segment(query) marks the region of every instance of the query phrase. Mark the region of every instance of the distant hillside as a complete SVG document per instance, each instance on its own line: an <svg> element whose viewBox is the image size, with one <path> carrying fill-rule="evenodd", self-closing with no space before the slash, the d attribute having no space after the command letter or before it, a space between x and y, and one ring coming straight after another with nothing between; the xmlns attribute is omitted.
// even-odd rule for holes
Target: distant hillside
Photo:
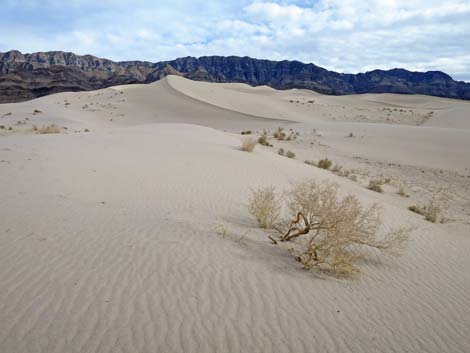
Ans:
<svg viewBox="0 0 470 353"><path fill-rule="evenodd" d="M306 64L296 61L274 61L232 56L227 57L217 56L208 56L199 58L189 57L163 62L154 63L138 61L117 62L88 55L82 56L71 53L57 51L41 53L23 54L17 50L0 54L0 103L22 101L58 92L92 90L121 84L148 83L156 81L170 74L179 75L195 80L213 82L238 82L253 85L268 85L277 89L304 88L327 94L342 95L346 94L377 93L423 94L435 96L470 100L470 83L454 81L449 75L436 71L421 73L401 69L379 70L358 74L342 74L327 70L312 64Z"/></svg>

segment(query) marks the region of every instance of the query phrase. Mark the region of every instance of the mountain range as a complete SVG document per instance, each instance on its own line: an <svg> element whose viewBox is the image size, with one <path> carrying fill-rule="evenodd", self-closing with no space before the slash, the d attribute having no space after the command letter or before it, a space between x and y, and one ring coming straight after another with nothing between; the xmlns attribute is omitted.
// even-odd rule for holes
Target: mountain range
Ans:
<svg viewBox="0 0 470 353"><path fill-rule="evenodd" d="M233 56L224 57L220 56L188 57L154 63L142 61L126 61L118 62L89 55L80 56L73 53L56 51L25 54L14 50L0 54L0 103L17 102L31 99L58 92L92 90L123 84L144 83L151 83L171 74L178 75L194 80L212 82L231 82L246 83L253 86L267 85L277 89L288 89L295 88L312 90L325 94L337 95L371 93L421 94L442 97L470 100L470 83L456 81L441 71L413 72L402 69L378 70L356 74L346 74L330 71L312 64L307 64L297 61L275 61Z"/></svg>

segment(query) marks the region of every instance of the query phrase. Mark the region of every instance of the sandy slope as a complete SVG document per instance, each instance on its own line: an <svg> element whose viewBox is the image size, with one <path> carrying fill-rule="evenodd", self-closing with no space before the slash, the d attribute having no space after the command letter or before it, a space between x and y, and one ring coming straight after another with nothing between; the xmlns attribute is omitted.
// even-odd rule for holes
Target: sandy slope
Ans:
<svg viewBox="0 0 470 353"><path fill-rule="evenodd" d="M167 79L155 84L121 87L95 92L55 95L25 103L0 106L0 116L11 111L0 123L9 125L28 116L39 125L55 122L68 127L61 135L32 135L28 123L0 135L0 216L0 352L467 352L470 345L470 237L466 214L468 178L459 166L468 164L468 158L455 149L466 148L466 129L330 121L322 116L296 113L301 124L269 119L269 114L258 114L258 100L270 108L272 99L291 108L290 97L308 92L277 92L270 89L234 85L222 92L219 86ZM377 202L383 207L386 226L407 225L417 226L405 255L398 260L378 257L373 252L362 265L365 274L358 280L338 280L302 270L285 249L271 245L245 209L249 188L269 184L285 187L290 181L306 177L339 182L342 193L352 193L366 203ZM302 163L303 158L331 156L349 167L375 173L397 174L409 187L410 199L400 198L389 185L385 194L377 194L356 183ZM447 224L431 224L405 209L411 203L421 200L436 183L459 189L458 210L452 210L455 220ZM302 132L296 141L273 141L275 148L257 147L253 153L239 151L240 136L219 130L272 129L282 124ZM404 153L408 161L423 160L423 166L383 164ZM276 155L278 146L295 150L297 161ZM447 141L450 146L426 150L439 141ZM439 170L433 166L448 159L454 159ZM357 138L344 137L355 125ZM202 96L209 89L215 90L208 102ZM40 109L43 113L31 115L33 109Z"/></svg>

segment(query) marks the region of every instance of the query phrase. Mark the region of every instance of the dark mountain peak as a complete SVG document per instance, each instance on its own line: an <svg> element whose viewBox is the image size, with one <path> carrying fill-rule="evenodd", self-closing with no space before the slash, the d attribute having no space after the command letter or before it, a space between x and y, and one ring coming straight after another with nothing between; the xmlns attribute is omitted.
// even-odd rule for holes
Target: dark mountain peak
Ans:
<svg viewBox="0 0 470 353"><path fill-rule="evenodd" d="M0 102L13 102L58 92L97 89L120 84L153 82L169 75L180 75L195 80L214 82L239 82L254 85L267 85L277 89L301 88L313 90L321 93L340 95L344 94L379 93L422 94L461 99L470 99L470 83L456 82L448 75L440 71L414 72L399 68L388 70L375 70L358 74L347 74L330 71L313 64L287 60L275 61L264 59L257 59L245 56L220 56L184 57L173 60L155 63L140 61L128 61L116 62L91 55L79 55L69 52L55 51L26 54L14 50L0 54Z"/></svg>

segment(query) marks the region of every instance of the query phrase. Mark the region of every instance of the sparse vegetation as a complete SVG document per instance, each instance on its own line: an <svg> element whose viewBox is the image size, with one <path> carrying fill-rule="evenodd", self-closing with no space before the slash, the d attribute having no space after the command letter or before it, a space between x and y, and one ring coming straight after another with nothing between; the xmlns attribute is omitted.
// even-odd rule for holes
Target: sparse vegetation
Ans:
<svg viewBox="0 0 470 353"><path fill-rule="evenodd" d="M38 110L39 109L34 109L33 114L34 115L38 114L42 114L42 111Z"/></svg>
<svg viewBox="0 0 470 353"><path fill-rule="evenodd" d="M377 179L371 179L369 182L368 189L379 193L383 193L383 189L382 187L383 183L381 180Z"/></svg>
<svg viewBox="0 0 470 353"><path fill-rule="evenodd" d="M278 221L280 214L281 209L280 200L276 193L274 186L269 186L256 190L252 190L252 195L249 201L249 210L252 215L257 219L258 223L261 228L271 228L275 226Z"/></svg>
<svg viewBox="0 0 470 353"><path fill-rule="evenodd" d="M279 140L284 140L286 137L286 133L285 133L283 128L280 127L273 133L273 137Z"/></svg>
<svg viewBox="0 0 470 353"><path fill-rule="evenodd" d="M285 154L285 152L283 148L281 148L278 150L278 154L282 156L286 155Z"/></svg>
<svg viewBox="0 0 470 353"><path fill-rule="evenodd" d="M327 158L326 158L318 161L317 166L322 169L329 170L332 165L332 161L331 161Z"/></svg>
<svg viewBox="0 0 470 353"><path fill-rule="evenodd" d="M382 224L380 210L376 204L365 208L357 198L351 195L341 198L337 195L337 185L325 182L319 184L313 180L307 180L292 185L286 194L287 206L290 217L284 221L284 230L281 226L275 227L280 233L279 242L295 241L294 252L298 261L307 269L314 267L332 274L350 276L358 273L357 260L362 256L361 247L373 248L383 253L394 255L399 255L404 248L405 243L409 236L410 229L402 228L388 232L380 237L379 235ZM268 194L270 208L280 209L272 205L282 201L271 196L276 194L274 188L259 189L259 198L264 200ZM270 237L273 242L277 244L276 240ZM275 218L272 223L277 223Z"/></svg>
<svg viewBox="0 0 470 353"><path fill-rule="evenodd" d="M295 153L289 150L288 150L285 155L287 157L293 159L295 159L296 156Z"/></svg>
<svg viewBox="0 0 470 353"><path fill-rule="evenodd" d="M445 220L445 212L448 207L449 200L449 196L445 190L440 190L434 194L430 201L426 204L422 205L411 205L408 209L413 212L424 216L426 221L433 223L441 222L442 224Z"/></svg>
<svg viewBox="0 0 470 353"><path fill-rule="evenodd" d="M350 132L347 137L352 138L354 137L354 134L351 132Z"/></svg>
<svg viewBox="0 0 470 353"><path fill-rule="evenodd" d="M315 166L317 166L316 162L308 160L307 160L305 161L304 162L304 163L309 165L317 167Z"/></svg>
<svg viewBox="0 0 470 353"><path fill-rule="evenodd" d="M252 131L250 130L246 130L244 131L243 132L242 130L241 135L251 135L252 133Z"/></svg>
<svg viewBox="0 0 470 353"><path fill-rule="evenodd" d="M241 150L247 152L252 152L254 149L257 143L255 139L251 137L247 137L242 140Z"/></svg>
<svg viewBox="0 0 470 353"><path fill-rule="evenodd" d="M45 126L37 129L37 133L42 134L52 134L61 133L61 128L58 126L54 124L50 124L52 125Z"/></svg>
<svg viewBox="0 0 470 353"><path fill-rule="evenodd" d="M268 137L266 132L265 132L259 137L258 142L258 143L264 146L273 147L273 145L269 143Z"/></svg>

